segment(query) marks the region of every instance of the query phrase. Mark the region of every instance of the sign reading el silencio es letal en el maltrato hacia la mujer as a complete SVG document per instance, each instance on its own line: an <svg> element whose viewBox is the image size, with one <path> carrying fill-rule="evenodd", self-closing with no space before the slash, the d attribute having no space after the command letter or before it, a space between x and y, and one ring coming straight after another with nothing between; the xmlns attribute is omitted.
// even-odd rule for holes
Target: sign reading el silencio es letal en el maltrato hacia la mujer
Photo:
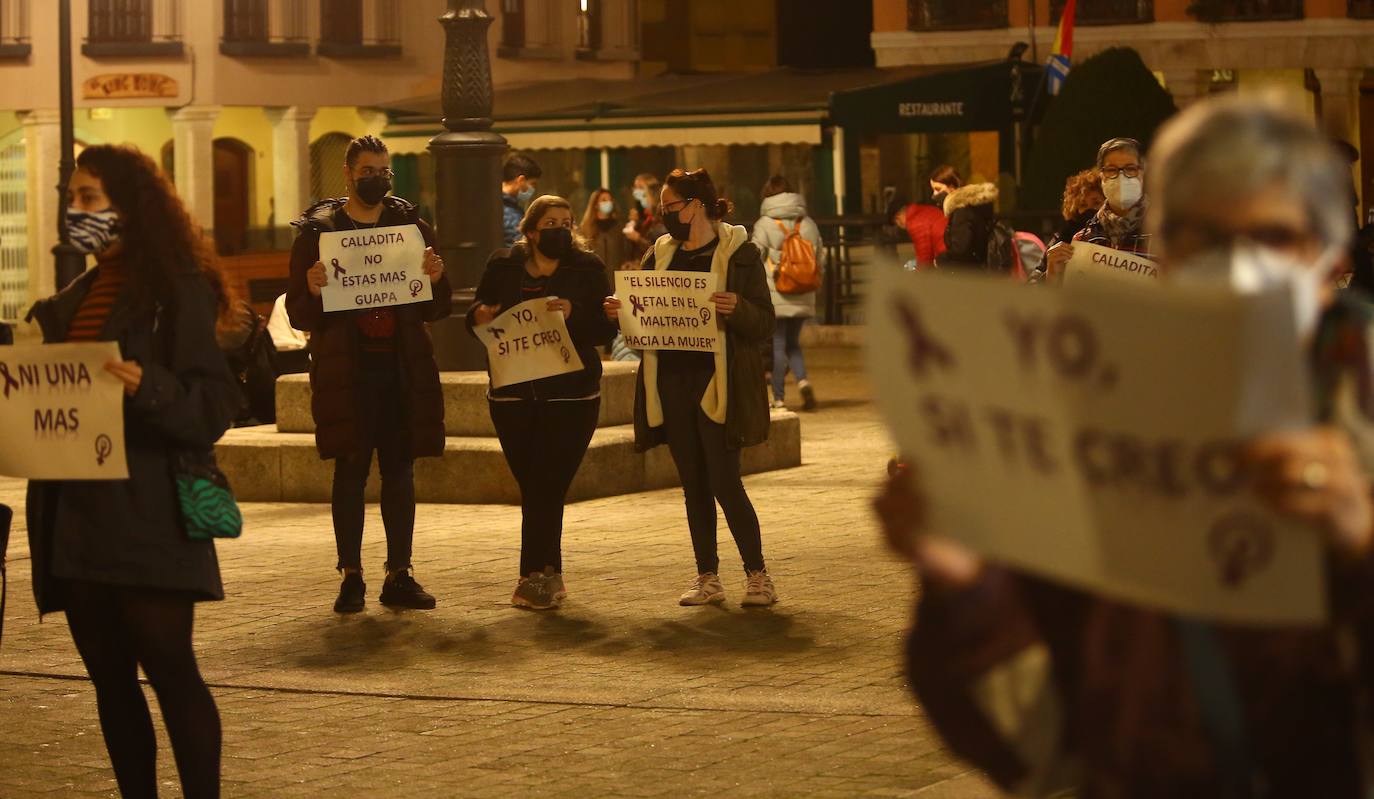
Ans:
<svg viewBox="0 0 1374 799"><path fill-rule="evenodd" d="M640 350L678 350L716 353L723 344L711 296L716 292L717 277L709 273L631 270L615 272L616 297L623 303L618 316L621 331L629 347Z"/></svg>
<svg viewBox="0 0 1374 799"><path fill-rule="evenodd" d="M124 384L104 369L105 364L121 357L116 342L0 346L0 474L20 478L50 480L115 480L128 478L124 431Z"/></svg>
<svg viewBox="0 0 1374 799"><path fill-rule="evenodd" d="M328 280L321 293L324 312L364 309L427 302L433 298L431 282L422 269L426 244L418 226L408 225L323 233L320 237L320 260L324 264Z"/></svg>

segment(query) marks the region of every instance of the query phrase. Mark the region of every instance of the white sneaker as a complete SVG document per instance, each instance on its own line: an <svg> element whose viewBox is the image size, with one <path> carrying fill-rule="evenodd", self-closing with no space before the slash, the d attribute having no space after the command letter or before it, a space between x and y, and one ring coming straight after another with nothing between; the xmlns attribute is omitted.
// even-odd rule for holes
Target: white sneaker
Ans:
<svg viewBox="0 0 1374 799"><path fill-rule="evenodd" d="M679 604L683 606L698 606L723 601L725 597L724 588L719 578L715 573L700 573L685 592L680 596Z"/></svg>
<svg viewBox="0 0 1374 799"><path fill-rule="evenodd" d="M777 602L777 593L771 578L765 570L748 572L741 606L770 606Z"/></svg>
<svg viewBox="0 0 1374 799"><path fill-rule="evenodd" d="M786 404L784 400L776 399L770 401L770 409L786 409Z"/></svg>

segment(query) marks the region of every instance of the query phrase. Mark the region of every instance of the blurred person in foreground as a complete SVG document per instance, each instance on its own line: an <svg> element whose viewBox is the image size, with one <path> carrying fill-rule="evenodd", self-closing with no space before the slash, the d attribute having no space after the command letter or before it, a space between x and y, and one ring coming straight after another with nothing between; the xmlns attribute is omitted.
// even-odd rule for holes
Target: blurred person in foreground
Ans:
<svg viewBox="0 0 1374 799"><path fill-rule="evenodd" d="M1108 599L988 562L925 527L919 475L893 478L875 504L889 544L912 561L923 586L914 631L908 640L909 678L927 713L953 749L1018 795L1104 797L1366 797L1373 785L1360 741L1372 731L1366 698L1374 675L1374 514L1367 468L1374 459L1369 412L1368 312L1334 293L1330 283L1352 234L1344 166L1310 123L1261 102L1233 98L1198 104L1167 125L1153 155L1151 229L1159 234L1166 274L1220 267L1239 273L1265 260L1279 278L1296 286L1298 331L1310 349L1318 422L1310 430L1249 441L1247 452L1261 497L1279 512L1311 525L1328 545L1331 620L1320 627L1245 627L1192 621ZM1199 647L1210 648L1211 671L1196 668Z"/></svg>

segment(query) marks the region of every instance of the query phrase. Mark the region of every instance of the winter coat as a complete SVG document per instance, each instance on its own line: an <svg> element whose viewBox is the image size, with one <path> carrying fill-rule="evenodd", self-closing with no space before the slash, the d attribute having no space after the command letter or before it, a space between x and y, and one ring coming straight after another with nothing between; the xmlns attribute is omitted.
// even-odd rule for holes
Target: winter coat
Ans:
<svg viewBox="0 0 1374 799"><path fill-rule="evenodd" d="M361 394L370 388L359 382L361 333L355 321L358 311L324 313L321 298L310 294L305 274L319 259L319 235L335 229L334 215L346 201L332 198L312 206L294 223L299 233L293 246L286 305L293 327L310 333L312 413L316 426L316 444L321 458L331 459L354 454L371 445L367 433L372 421L364 418ZM452 292L446 276L434 284L432 301L391 307L396 319L395 342L404 391L407 422L405 441L412 457L438 457L445 449L444 402L432 345L425 323L445 318L452 312ZM415 206L401 198L387 197L377 227L417 224L428 246L435 246L434 231L419 217Z"/></svg>
<svg viewBox="0 0 1374 799"><path fill-rule="evenodd" d="M632 261L631 245L623 231L623 225L617 222L606 230L598 230L594 236L588 238L588 244L592 253L596 255L604 265L608 278L616 271L624 268L627 262Z"/></svg>
<svg viewBox="0 0 1374 799"><path fill-rule="evenodd" d="M1104 205L1087 223L1084 227L1073 236L1073 241L1082 241L1134 254L1152 257L1152 235L1144 231L1144 220L1146 215L1143 206L1133 214L1133 222L1124 226L1118 233L1113 234L1112 227L1106 220L1112 213L1108 206Z"/></svg>
<svg viewBox="0 0 1374 799"><path fill-rule="evenodd" d="M616 333L616 327L606 319L602 306L605 297L613 293L602 261L592 253L575 250L565 256L547 282L547 296L569 300L574 308L566 322L569 335L584 366L581 371L490 389L491 396L497 398L547 399L578 399L595 395L600 389L602 363L596 347L609 345ZM490 257L476 293L476 300L466 313L466 327L471 334L478 305L496 305L505 311L523 302L521 287L530 255L527 244L523 242L508 250L498 250Z"/></svg>
<svg viewBox="0 0 1374 799"><path fill-rule="evenodd" d="M998 196L998 189L992 182L965 186L950 193L945 199L944 210L948 220L945 236L946 252L936 260L941 268L964 268L987 269L988 241L996 222L995 206Z"/></svg>
<svg viewBox="0 0 1374 799"><path fill-rule="evenodd" d="M761 216L755 223L752 240L763 255L765 269L769 274L768 284L776 318L809 318L815 316L816 296L815 291L802 294L782 294L776 288L776 273L781 257L781 249L787 235L798 225L803 239L811 243L816 255L818 268L825 269L826 253L819 229L814 221L807 215L804 196L797 193L781 193L763 199L760 210Z"/></svg>
<svg viewBox="0 0 1374 799"><path fill-rule="evenodd" d="M909 679L925 711L952 750L1015 795L1106 797L1369 797L1374 777L1362 770L1374 721L1366 710L1374 687L1374 553L1350 560L1328 558L1330 621L1314 626L1247 626L1217 622L1204 625L1225 659L1221 675L1199 689L1189 665L1185 641L1178 617L1108 598L1002 566L990 565L974 585L959 591L927 591L922 596L907 648ZM1343 299L1323 315L1310 360L1318 418L1347 432L1365 466L1374 461L1369 373L1370 307ZM1250 768L1243 790L1228 790L1219 776L1228 757L1216 745L1207 707L1233 691ZM1232 691L1216 689L1223 680Z"/></svg>
<svg viewBox="0 0 1374 799"><path fill-rule="evenodd" d="M770 419L760 348L762 343L772 336L775 318L767 285L768 280L758 248L747 240L737 244L728 261L724 290L738 295L738 303L733 315L724 319L727 392L725 425L727 446L735 449L756 445L767 441ZM665 442L664 427L650 425L645 379L646 366L638 370L634 416L635 450L643 452ZM656 246L646 253L642 266L645 270L656 269L656 254L660 247L671 242L671 238L665 235ZM724 247L727 237L747 238L744 228L716 223Z"/></svg>
<svg viewBox="0 0 1374 799"><path fill-rule="evenodd" d="M189 266L176 278L168 306L157 308L140 306L128 285L117 298L99 338L118 342L123 359L140 362L144 373L137 394L125 400L125 437L129 479L98 481L31 481L28 487L27 516L35 596L40 614L65 609L63 580L79 580L112 585L180 591L199 601L224 598L214 543L189 539L184 531L173 476L173 457L180 452L210 450L231 424L241 405L239 388L215 340L216 301L213 290L199 270ZM55 296L36 303L27 317L42 329L45 343L64 342L71 322L102 267L96 265Z"/></svg>
<svg viewBox="0 0 1374 799"><path fill-rule="evenodd" d="M915 249L915 259L919 267L923 268L934 264L939 256L946 252L945 235L949 220L941 207L928 203L916 203L907 206L905 227Z"/></svg>

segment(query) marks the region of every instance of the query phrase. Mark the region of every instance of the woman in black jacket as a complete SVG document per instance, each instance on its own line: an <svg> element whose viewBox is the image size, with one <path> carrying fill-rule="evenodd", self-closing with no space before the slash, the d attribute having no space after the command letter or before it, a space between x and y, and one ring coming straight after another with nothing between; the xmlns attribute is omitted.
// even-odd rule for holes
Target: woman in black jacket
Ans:
<svg viewBox="0 0 1374 799"><path fill-rule="evenodd" d="M556 607L566 595L562 572L561 543L564 500L596 429L600 407L601 360L596 348L610 344L617 330L600 312L601 301L610 291L604 263L586 248L586 242L574 233L571 205L561 197L546 195L532 201L519 227L523 238L513 247L496 251L489 260L466 320L468 328L489 323L505 310L532 299L547 298L549 309L562 311L583 370L489 390L490 411L502 448L522 495L522 537L519 579L511 601L514 606L542 610Z"/></svg>
<svg viewBox="0 0 1374 799"><path fill-rule="evenodd" d="M105 367L124 383L127 397L124 413L129 480L30 483L27 505L34 589L40 613L65 611L73 638L94 685L102 729L121 793L127 798L157 795L155 732L137 675L140 665L157 695L186 798L218 797L221 739L217 707L198 670L192 646L193 603L224 598L213 543L186 537L171 472L177 453L209 451L235 418L240 402L237 383L215 341L216 318L228 307L223 285L192 221L153 160L130 147L97 146L84 149L69 187L72 240L96 256L97 264L57 295L36 304L28 316L41 327L45 341L117 341L123 358Z"/></svg>
<svg viewBox="0 0 1374 799"><path fill-rule="evenodd" d="M995 205L998 197L998 189L992 182L968 185L950 192L944 199L944 209L948 222L945 233L946 252L938 257L937 263L940 268L967 268L988 269L988 243L996 221Z"/></svg>

